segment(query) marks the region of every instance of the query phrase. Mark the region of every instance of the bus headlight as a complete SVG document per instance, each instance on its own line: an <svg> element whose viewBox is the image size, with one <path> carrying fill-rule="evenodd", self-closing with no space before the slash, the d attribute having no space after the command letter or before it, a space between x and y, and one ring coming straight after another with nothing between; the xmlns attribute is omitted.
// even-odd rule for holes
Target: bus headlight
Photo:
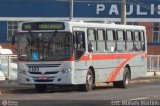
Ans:
<svg viewBox="0 0 160 106"><path fill-rule="evenodd" d="M69 73L72 71L71 64L65 63L61 66L61 68L60 69L62 73L62 74Z"/></svg>
<svg viewBox="0 0 160 106"><path fill-rule="evenodd" d="M68 73L70 73L72 71L69 67L68 69L62 69L61 71L63 74Z"/></svg>

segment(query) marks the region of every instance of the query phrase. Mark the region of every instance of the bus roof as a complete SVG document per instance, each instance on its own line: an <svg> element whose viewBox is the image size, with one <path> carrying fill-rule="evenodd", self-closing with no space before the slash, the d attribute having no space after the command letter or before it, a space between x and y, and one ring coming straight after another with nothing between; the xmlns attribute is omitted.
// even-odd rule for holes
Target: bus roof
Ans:
<svg viewBox="0 0 160 106"><path fill-rule="evenodd" d="M103 22L104 21L100 22L96 21L97 22L92 21L90 22L86 21L88 22L78 21L80 22L72 21L66 21L69 23L73 26L81 26L95 28L93 27L100 28L107 28L111 29L109 28L114 29L112 28L117 29L132 29L132 30L136 29L140 29L144 30L146 28L144 26L136 25L129 25L117 24L113 23Z"/></svg>
<svg viewBox="0 0 160 106"><path fill-rule="evenodd" d="M19 24L18 31L23 32L22 29L22 25L28 23L55 23L53 22L58 23L58 22L60 23L64 23L65 27L66 28L62 30L69 31L67 30L72 30L72 27L89 28L99 28L114 29L122 29L126 30L124 29L131 30L145 30L145 27L144 26L134 25L126 25L118 24L110 23L103 21L99 22L101 21L94 21L96 22L92 21L93 22L85 21L77 21L71 20L73 21L37 21L27 22L23 22ZM24 32L26 32L25 30Z"/></svg>

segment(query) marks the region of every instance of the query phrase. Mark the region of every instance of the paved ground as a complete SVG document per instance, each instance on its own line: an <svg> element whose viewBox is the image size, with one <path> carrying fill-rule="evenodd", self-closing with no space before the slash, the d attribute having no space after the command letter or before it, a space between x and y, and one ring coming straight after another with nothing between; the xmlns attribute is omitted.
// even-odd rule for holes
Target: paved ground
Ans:
<svg viewBox="0 0 160 106"><path fill-rule="evenodd" d="M132 83L140 83L151 82L155 82L160 81L160 76L143 76L145 77L140 77L135 79L130 82Z"/></svg>
<svg viewBox="0 0 160 106"><path fill-rule="evenodd" d="M137 78L130 81L131 84L144 83L155 82L159 82L160 80L160 76L143 76L138 78ZM96 85L99 86L103 86L108 84L101 83Z"/></svg>
<svg viewBox="0 0 160 106"><path fill-rule="evenodd" d="M105 106L112 105L112 106L116 105L116 106L121 104L125 105L131 103L132 103L132 106L140 106L142 105L141 100L145 106L148 102L148 100L150 101L149 104L151 104L150 102L154 102L154 100L157 104L153 106L159 106L160 104L160 77L156 76L154 77L143 77L135 79L131 81L131 84L128 89L124 89L114 88L110 85L104 86L100 85L91 92L82 92L72 88L63 89L52 90L54 89L48 89L47 92L43 93L37 93L34 88L33 86L28 86L18 85L14 82L8 83L0 83L0 88L2 91L0 97L0 106L1 106L1 102L14 104L14 106L65 106L69 106L67 105L74 106Z"/></svg>
<svg viewBox="0 0 160 106"><path fill-rule="evenodd" d="M160 80L160 76L145 76L141 77L134 79L129 82L132 84L144 83L155 82L159 82ZM14 81L4 81L6 82L2 81L4 82L0 82L0 95L1 93L1 88L5 88L12 89L13 87L16 88L28 88L29 86L29 88L34 86L19 85ZM104 86L109 85L104 83L99 83L95 85L98 86Z"/></svg>
<svg viewBox="0 0 160 106"><path fill-rule="evenodd" d="M14 81L7 81L3 82L0 82L0 96L2 93L2 88L3 90L3 91L8 90L8 91L14 89L22 89L20 88L25 89L34 88L34 86L30 85L19 85ZM139 84L144 83L142 84L146 83L159 82L160 82L160 76L145 76L141 77L134 79L130 81L130 84ZM100 83L96 84L97 87L99 87L112 86L112 84Z"/></svg>

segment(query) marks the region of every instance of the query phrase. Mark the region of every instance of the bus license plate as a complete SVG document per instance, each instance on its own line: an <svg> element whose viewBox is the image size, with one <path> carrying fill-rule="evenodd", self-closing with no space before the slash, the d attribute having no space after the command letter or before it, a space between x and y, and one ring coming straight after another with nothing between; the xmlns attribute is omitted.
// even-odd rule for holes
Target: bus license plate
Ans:
<svg viewBox="0 0 160 106"><path fill-rule="evenodd" d="M40 80L47 80L49 78L46 76L41 76L37 78Z"/></svg>

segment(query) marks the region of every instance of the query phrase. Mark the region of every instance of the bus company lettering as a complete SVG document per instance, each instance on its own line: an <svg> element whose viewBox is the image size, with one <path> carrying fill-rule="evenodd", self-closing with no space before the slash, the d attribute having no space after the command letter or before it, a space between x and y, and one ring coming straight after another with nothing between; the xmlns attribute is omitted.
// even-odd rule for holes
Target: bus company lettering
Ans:
<svg viewBox="0 0 160 106"><path fill-rule="evenodd" d="M149 6L149 10L151 11L146 11L143 9L145 8L140 5L127 5L127 12L126 10L127 14L127 15L131 15L135 13L137 13L135 14L139 16L144 15L150 15L148 14L153 15L157 15L155 14L160 15L160 3L159 5L151 4ZM108 14L111 15L120 15L121 11L122 10L118 8L120 8L118 4L111 4L110 7L109 11L108 8L107 10L105 4L97 4L96 7L96 14L98 15L102 14L108 10Z"/></svg>

